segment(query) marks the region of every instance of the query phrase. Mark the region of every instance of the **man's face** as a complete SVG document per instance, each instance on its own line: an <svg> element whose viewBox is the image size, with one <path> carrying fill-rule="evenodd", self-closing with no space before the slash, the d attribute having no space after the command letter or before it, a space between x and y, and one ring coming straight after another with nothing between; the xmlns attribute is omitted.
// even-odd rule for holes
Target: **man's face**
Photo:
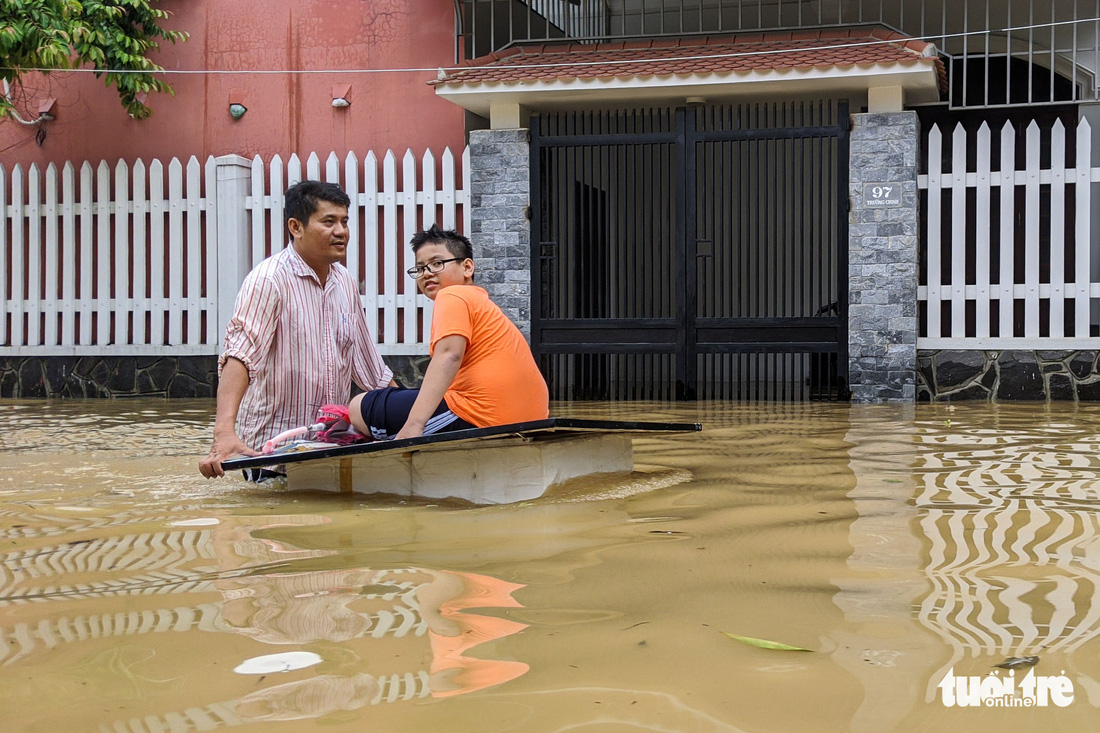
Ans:
<svg viewBox="0 0 1100 733"><path fill-rule="evenodd" d="M314 269L321 267L325 268L344 259L349 237L347 208L341 205L325 201L319 201L317 209L310 217L308 224L304 225L296 219L291 219L288 224L298 254Z"/></svg>

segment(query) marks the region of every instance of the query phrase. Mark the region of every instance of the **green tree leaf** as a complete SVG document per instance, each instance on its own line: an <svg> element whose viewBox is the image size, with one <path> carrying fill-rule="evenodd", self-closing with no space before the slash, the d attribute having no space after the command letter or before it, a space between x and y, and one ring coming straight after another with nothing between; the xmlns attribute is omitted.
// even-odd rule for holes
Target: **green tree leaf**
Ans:
<svg viewBox="0 0 1100 733"><path fill-rule="evenodd" d="M172 93L172 88L155 74L163 69L145 56L158 49L158 40L186 41L187 33L163 28L161 22L169 19L169 13L155 6L159 0L11 0L0 0L0 79L17 86L28 69L65 69L88 65L98 72L122 72L107 74L107 79L117 90L122 106L135 118L146 118L152 111L136 97L142 91ZM14 111L11 101L0 89L0 119Z"/></svg>

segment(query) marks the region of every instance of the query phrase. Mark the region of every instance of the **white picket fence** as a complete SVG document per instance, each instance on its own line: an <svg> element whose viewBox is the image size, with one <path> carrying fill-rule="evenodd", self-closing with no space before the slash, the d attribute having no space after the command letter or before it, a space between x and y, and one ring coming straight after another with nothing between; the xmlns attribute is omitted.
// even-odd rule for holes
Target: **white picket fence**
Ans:
<svg viewBox="0 0 1100 733"><path fill-rule="evenodd" d="M0 164L0 355L215 354L240 281L255 263L285 246L281 193L288 184L306 177L338 182L351 196L349 266L360 282L362 303L384 354L424 354L429 305L403 273L413 262L406 243L414 230L433 222L469 232L469 152L458 162L448 149L440 156L393 155L337 156L260 160L231 155L200 162L107 163L6 169ZM991 130L984 125L971 136L960 125L951 132L950 166L941 165L946 140L938 127L928 134L928 173L917 180L926 197L923 284L916 295L924 307L917 347L924 349L1072 349L1097 347L1091 331L1100 318L1100 237L1093 235L1093 217L1100 218L1093 194L1100 170L1091 166L1091 128L1082 120L1072 141L1060 121L1045 133L1033 122L1026 128L1025 154L1018 161L1011 122L1001 129L996 170ZM1043 150L1049 150L1049 165L1040 165Z"/></svg>
<svg viewBox="0 0 1100 733"><path fill-rule="evenodd" d="M1068 141L1065 126L1059 121L1046 133L1033 121L1026 127L1024 160L1016 160L1016 130L1009 121L1000 131L999 165L993 170L992 132L985 123L971 136L960 124L951 132L951 169L943 171L944 136L938 126L928 132L928 174L919 176L918 187L926 192L925 260L917 299L927 305L916 347L924 349L1076 349L1097 347L1097 339L1090 338L1092 325L1098 322L1097 300L1100 296L1100 254L1092 234L1093 218L1100 210L1093 202L1092 184L1100 180L1100 168L1091 167L1091 127L1082 119L1073 140ZM1041 150L1049 149L1049 167L1041 167ZM973 150L975 165L968 171L967 150ZM1073 167L1067 163L1067 141L1071 148Z"/></svg>
<svg viewBox="0 0 1100 733"><path fill-rule="evenodd" d="M126 164L72 165L6 169L0 164L0 355L216 354L240 281L253 265L286 246L282 193L289 184L307 177L339 183L352 199L349 226L354 247L349 247L347 266L359 278L362 303L384 354L426 354L425 330L431 302L419 294L404 272L413 262L407 243L414 230L433 223L469 232L469 153L464 151L457 170L454 155L447 149L438 161L430 151L419 160L409 151L399 162L391 150L380 160L371 152L361 161L351 152L342 161L330 153L323 166L315 153L302 164L298 157L248 160L234 155L198 160Z"/></svg>

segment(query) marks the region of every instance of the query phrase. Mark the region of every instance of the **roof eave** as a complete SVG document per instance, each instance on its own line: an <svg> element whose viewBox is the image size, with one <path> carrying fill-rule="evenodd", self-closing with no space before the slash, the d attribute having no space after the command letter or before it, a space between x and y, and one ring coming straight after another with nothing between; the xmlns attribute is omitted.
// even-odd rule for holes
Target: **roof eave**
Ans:
<svg viewBox="0 0 1100 733"><path fill-rule="evenodd" d="M552 111L567 107L603 107L628 103L683 103L686 97L703 97L712 102L730 102L767 95L865 94L872 87L903 87L906 106L938 101L940 97L940 78L933 57L904 63L877 63L861 65L734 71L684 75L541 79L474 83L442 83L435 86L437 95L481 116L488 117L493 103L519 104L533 111Z"/></svg>

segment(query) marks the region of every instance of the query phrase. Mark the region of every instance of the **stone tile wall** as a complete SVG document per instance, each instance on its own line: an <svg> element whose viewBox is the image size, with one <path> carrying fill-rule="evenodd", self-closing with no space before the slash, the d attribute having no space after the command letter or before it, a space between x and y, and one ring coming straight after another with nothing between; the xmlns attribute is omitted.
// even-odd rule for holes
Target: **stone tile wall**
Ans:
<svg viewBox="0 0 1100 733"><path fill-rule="evenodd" d="M490 297L529 339L530 334L531 262L529 210L530 196L530 156L529 133L528 129L471 130L469 143L471 172L471 231L468 235L473 245L477 265L475 283L486 289Z"/></svg>
<svg viewBox="0 0 1100 733"><path fill-rule="evenodd" d="M849 286L848 325L849 368L853 402L913 401L916 393L916 360L919 208L917 184L918 122L914 112L854 114L850 153ZM863 192L867 183L901 183L902 191L901 206L888 208L864 207Z"/></svg>
<svg viewBox="0 0 1100 733"><path fill-rule="evenodd" d="M916 400L921 401L1067 401L1100 402L1100 350L1094 351L921 351L917 357ZM173 357L113 357L0 357L0 398L114 398L125 397L212 398L216 391L216 362L213 356ZM385 358L400 383L412 387L419 386L428 363L428 357L389 356Z"/></svg>
<svg viewBox="0 0 1100 733"><path fill-rule="evenodd" d="M50 356L46 357L0 357L0 398L113 398L136 397L190 398L213 398L216 393L216 356L117 356L71 357ZM428 362L428 357L391 356L385 358L399 383L412 387L419 386Z"/></svg>
<svg viewBox="0 0 1100 733"><path fill-rule="evenodd" d="M190 398L213 397L216 378L216 356L109 356L67 357L51 356L47 357L0 357L0 397L31 398L146 397Z"/></svg>
<svg viewBox="0 0 1100 733"><path fill-rule="evenodd" d="M917 401L956 401L973 400L996 401L1100 401L1100 351L942 351L921 351L918 356Z"/></svg>

